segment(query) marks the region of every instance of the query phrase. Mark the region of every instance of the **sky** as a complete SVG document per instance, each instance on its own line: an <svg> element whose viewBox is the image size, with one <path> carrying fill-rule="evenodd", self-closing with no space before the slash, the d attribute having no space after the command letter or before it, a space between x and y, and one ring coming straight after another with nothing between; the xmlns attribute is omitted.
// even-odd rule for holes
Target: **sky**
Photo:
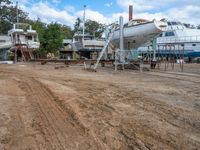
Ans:
<svg viewBox="0 0 200 150"><path fill-rule="evenodd" d="M109 24L115 22L119 20L119 16L124 16L124 22L128 21L128 7L130 4L133 5L133 18L140 18L150 20L154 19L159 20L163 18L173 21L182 21L180 22L195 24L195 25L200 24L200 0L18 0L19 8L29 13L29 17L32 19L36 19L39 18L46 23L55 22L61 23L65 25L73 27L73 26L77 17L83 18L83 6L86 5L86 19L90 19L105 24ZM17 0L11 0L15 4Z"/></svg>

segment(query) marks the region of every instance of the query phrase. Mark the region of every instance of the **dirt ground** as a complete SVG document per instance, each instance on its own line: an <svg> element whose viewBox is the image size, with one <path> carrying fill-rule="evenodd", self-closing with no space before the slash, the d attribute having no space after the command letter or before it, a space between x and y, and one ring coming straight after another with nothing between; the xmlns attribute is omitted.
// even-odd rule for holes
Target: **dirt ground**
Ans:
<svg viewBox="0 0 200 150"><path fill-rule="evenodd" d="M114 72L112 68L99 68L98 72L88 72L82 69L84 66L72 66L58 69L54 69L59 64L52 64L42 65L35 63L30 64L0 65L0 150L60 150L64 149L71 150L79 149L84 150L92 149L109 150L143 149L141 150L154 149L174 149L178 150L189 149L200 149L200 64L185 64L184 73L168 71L169 72L158 71L148 72L130 71L132 70Z"/></svg>

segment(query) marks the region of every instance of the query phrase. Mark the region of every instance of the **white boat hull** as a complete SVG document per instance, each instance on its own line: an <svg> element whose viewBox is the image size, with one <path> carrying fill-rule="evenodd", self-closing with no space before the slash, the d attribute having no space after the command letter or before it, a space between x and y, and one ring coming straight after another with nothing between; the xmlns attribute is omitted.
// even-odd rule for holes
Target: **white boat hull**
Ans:
<svg viewBox="0 0 200 150"><path fill-rule="evenodd" d="M0 49L8 49L12 47L12 44L8 42L0 45Z"/></svg>
<svg viewBox="0 0 200 150"><path fill-rule="evenodd" d="M9 36L5 35L0 35L0 50L3 49L8 49L12 46L11 39Z"/></svg>
<svg viewBox="0 0 200 150"><path fill-rule="evenodd" d="M158 21L151 21L153 22L148 22L140 24L124 27L123 31L124 49L131 50L131 49L135 49L139 47L143 44L149 41L159 34L160 33L164 31L166 31L167 27L167 23L166 22ZM115 31L114 32L113 37L111 41L115 48L119 48L120 47L119 43L120 35L120 31L119 29Z"/></svg>

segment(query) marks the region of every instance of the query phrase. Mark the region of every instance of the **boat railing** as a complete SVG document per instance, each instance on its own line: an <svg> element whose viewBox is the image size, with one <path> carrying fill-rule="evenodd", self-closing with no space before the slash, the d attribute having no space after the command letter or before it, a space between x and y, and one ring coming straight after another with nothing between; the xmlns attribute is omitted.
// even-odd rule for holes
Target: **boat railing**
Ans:
<svg viewBox="0 0 200 150"><path fill-rule="evenodd" d="M189 36L175 37L167 37L159 38L157 39L157 43L161 44L164 43L178 43L193 42L200 42L200 35L196 35L198 36Z"/></svg>
<svg viewBox="0 0 200 150"><path fill-rule="evenodd" d="M83 45L93 45L100 46L104 46L105 42L106 41L100 40L84 40L83 43Z"/></svg>

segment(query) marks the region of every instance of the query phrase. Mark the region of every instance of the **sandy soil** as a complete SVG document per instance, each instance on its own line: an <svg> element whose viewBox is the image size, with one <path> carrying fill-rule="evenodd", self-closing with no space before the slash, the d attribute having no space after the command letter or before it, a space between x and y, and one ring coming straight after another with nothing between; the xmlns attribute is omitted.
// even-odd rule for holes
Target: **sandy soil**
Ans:
<svg viewBox="0 0 200 150"><path fill-rule="evenodd" d="M73 150L78 149L84 150L93 149L91 150L99 149L106 150L115 149L117 150L136 149L200 149L200 65L186 65L184 69L184 73L170 71L166 72L159 71L142 73L135 71L122 71L114 72L114 70L107 68L100 68L98 72L89 72L82 70L83 66L71 66L67 68L54 69L58 65L52 64L43 65L33 64L0 65L0 150L32 150L69 149Z"/></svg>

